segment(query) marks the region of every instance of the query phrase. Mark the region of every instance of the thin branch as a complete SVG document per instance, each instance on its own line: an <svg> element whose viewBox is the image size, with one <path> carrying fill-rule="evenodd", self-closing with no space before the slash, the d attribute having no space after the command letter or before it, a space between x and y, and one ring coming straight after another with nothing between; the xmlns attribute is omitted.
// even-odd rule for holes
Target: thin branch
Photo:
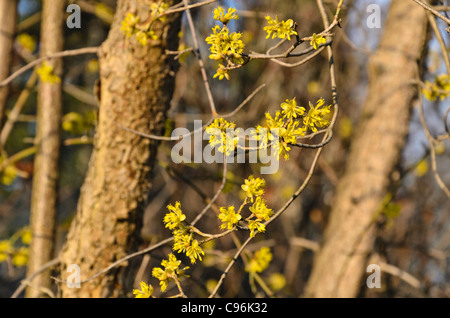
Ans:
<svg viewBox="0 0 450 318"><path fill-rule="evenodd" d="M226 277L233 266L245 248L250 242L253 238L254 237L249 237L242 245L234 255L232 259L222 274L217 284L214 289L208 297L209 298L214 298L216 295L220 287L223 283Z"/></svg>
<svg viewBox="0 0 450 318"><path fill-rule="evenodd" d="M165 141L177 141L191 136L198 132L203 131L207 126L213 122L215 116L212 116L208 121L208 122L201 127L190 132L184 135L177 136L173 137L160 136L156 135L143 133L138 131L121 125L115 122L113 122L115 125L123 129L143 137L156 140ZM216 116L226 118L233 116L243 108L260 90L266 86L266 84L262 84L257 88L242 102L232 111L228 113L221 115L219 114Z"/></svg>
<svg viewBox="0 0 450 318"><path fill-rule="evenodd" d="M60 260L59 258L55 258L45 264L30 276L20 282L20 286L15 290L11 297L12 298L17 298L27 286L29 286L34 278L44 271L50 268L59 264Z"/></svg>
<svg viewBox="0 0 450 318"><path fill-rule="evenodd" d="M449 25L450 25L450 19L449 19L436 10L428 4L423 2L424 1L416 0L411 0L413 1L421 6L433 14L441 19ZM450 33L450 28L449 26L446 30L446 31Z"/></svg>
<svg viewBox="0 0 450 318"><path fill-rule="evenodd" d="M205 207L197 216L191 223L193 227L203 216L210 208L214 202L215 202L225 186L227 177L227 168L226 155L224 152L223 157L223 174L222 181L217 191L214 196Z"/></svg>
<svg viewBox="0 0 450 318"><path fill-rule="evenodd" d="M413 287L420 290L422 285L419 280L407 272L402 270L399 268L390 264L385 263L381 261L378 265L380 266L381 270L392 275L397 277L407 283Z"/></svg>
<svg viewBox="0 0 450 318"><path fill-rule="evenodd" d="M450 61L449 56L447 52L447 48L444 40L439 30L436 20L431 13L427 12L428 19L438 42L439 43L443 58L446 66L447 72L449 75L450 73Z"/></svg>
<svg viewBox="0 0 450 318"><path fill-rule="evenodd" d="M64 57L81 55L86 54L97 54L100 47L87 47L85 48L63 51L41 57L29 63L13 73L9 77L4 80L0 82L0 87L6 86L16 78L28 70L32 68L46 60L59 58Z"/></svg>
<svg viewBox="0 0 450 318"><path fill-rule="evenodd" d="M431 162L433 174L435 179L439 186L450 199L450 191L441 178L437 170L436 160L435 139L431 134L425 120L424 113L423 104L421 95L418 96L419 104L420 116L420 120L428 141L430 149ZM420 85L417 86L420 92Z"/></svg>
<svg viewBox="0 0 450 318"><path fill-rule="evenodd" d="M205 67L201 56L198 39L195 27L189 7L188 0L183 0L184 8L183 8L186 12L188 22L190 29L193 42L194 51L197 57L203 81L207 95L212 115L217 117L217 113L210 85L208 79Z"/></svg>

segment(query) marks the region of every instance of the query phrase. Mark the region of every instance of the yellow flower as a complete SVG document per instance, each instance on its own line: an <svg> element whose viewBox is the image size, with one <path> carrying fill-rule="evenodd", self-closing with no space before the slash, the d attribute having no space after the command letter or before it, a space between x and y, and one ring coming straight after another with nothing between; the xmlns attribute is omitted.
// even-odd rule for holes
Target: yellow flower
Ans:
<svg viewBox="0 0 450 318"><path fill-rule="evenodd" d="M9 256L13 253L14 249L14 248L9 240L3 240L1 241L0 242L0 262L1 262L5 261L8 257Z"/></svg>
<svg viewBox="0 0 450 318"><path fill-rule="evenodd" d="M153 293L154 290L152 286L150 285L148 285L144 282L140 282L140 291L139 289L135 289L133 290L133 294L136 295L135 298L150 298L150 297Z"/></svg>
<svg viewBox="0 0 450 318"><path fill-rule="evenodd" d="M134 14L128 13L123 21L122 20L121 28L120 30L124 32L124 33L127 37L131 37L135 31L137 23L138 24L140 20L141 19L137 16L132 15Z"/></svg>
<svg viewBox="0 0 450 318"><path fill-rule="evenodd" d="M219 66L215 75L214 78L219 77L219 81L224 78L229 79L228 71L224 65L236 65L243 64L244 62L242 55L244 47L244 43L242 41L242 34L238 32L234 32L230 33L226 25L230 19L237 19L237 15L234 15L235 9L230 8L226 14L223 9L219 7L215 11L215 18L223 22L224 23L223 28L216 24L212 29L212 33L205 40L210 46L210 53L209 58L218 62Z"/></svg>
<svg viewBox="0 0 450 318"><path fill-rule="evenodd" d="M51 83L52 84L61 82L61 79L55 74L54 73L54 67L46 61L45 60L37 70L37 72L43 82Z"/></svg>
<svg viewBox="0 0 450 318"><path fill-rule="evenodd" d="M297 115L302 117L305 112L305 108L303 107L297 106L296 100L294 97L292 100L286 99L286 101L285 102L281 104L282 112L287 119L293 118L297 118Z"/></svg>
<svg viewBox="0 0 450 318"><path fill-rule="evenodd" d="M284 288L286 284L286 279L284 275L280 273L274 273L270 275L269 280L269 284L270 288L274 291L278 291Z"/></svg>
<svg viewBox="0 0 450 318"><path fill-rule="evenodd" d="M161 21L165 22L167 17L166 15L159 17L158 16L164 13L168 10L169 6L167 3L163 2L159 3L155 2L153 2L150 7L151 11L152 11L152 15Z"/></svg>
<svg viewBox="0 0 450 318"><path fill-rule="evenodd" d="M236 10L237 9L229 7L227 13L225 13L224 9L221 7L219 7L214 10L214 19L219 21L223 23L225 25L231 20L233 19L238 20L239 18L239 16L235 14Z"/></svg>
<svg viewBox="0 0 450 318"><path fill-rule="evenodd" d="M241 220L241 216L240 214L235 212L235 207L233 206L229 206L228 208L222 207L220 209L219 219L223 222L221 225L221 229L225 229L226 228L229 230L233 229L234 226Z"/></svg>
<svg viewBox="0 0 450 318"><path fill-rule="evenodd" d="M166 227L172 230L179 226L183 220L184 221L187 217L182 213L181 208L181 203L177 201L174 206L170 204L166 207L170 212L165 215L163 220L166 225Z"/></svg>
<svg viewBox="0 0 450 318"><path fill-rule="evenodd" d="M11 185L17 176L18 170L14 165L7 165L0 173L0 183L4 184L5 185ZM0 161L1 163L1 159Z"/></svg>
<svg viewBox="0 0 450 318"><path fill-rule="evenodd" d="M305 127L310 129L314 132L316 132L318 128L322 128L328 125L329 121L324 117L331 112L331 105L323 107L324 103L324 99L319 99L314 107L310 101L310 109L307 115L303 119L303 123Z"/></svg>
<svg viewBox="0 0 450 318"><path fill-rule="evenodd" d="M262 247L261 249L255 252L246 269L247 272L256 273L260 273L264 271L269 265L273 257L269 247Z"/></svg>
<svg viewBox="0 0 450 318"><path fill-rule="evenodd" d="M153 268L152 272L152 276L160 280L161 291L164 292L168 285L169 281L175 277L179 277L184 275L184 271L190 267L186 267L182 269L179 269L179 265L181 264L181 261L177 260L174 254L170 253L169 256L169 260L163 260L160 264L164 267L164 271L162 268L158 267Z"/></svg>
<svg viewBox="0 0 450 318"><path fill-rule="evenodd" d="M203 255L205 254L203 250L199 245L199 243L197 240L193 239L190 243L190 244L186 249L186 256L189 257L192 264L196 263L197 258L198 259L201 261L202 261L201 255Z"/></svg>
<svg viewBox="0 0 450 318"><path fill-rule="evenodd" d="M253 198L254 196L258 197L262 195L263 195L264 191L265 184L266 184L264 179L257 177L259 178L255 178L253 177L255 176L251 175L248 177L249 178L244 180L244 184L240 187L245 191L247 197L250 198L251 202L253 202Z"/></svg>
<svg viewBox="0 0 450 318"><path fill-rule="evenodd" d="M36 41L35 37L30 35L26 33L22 33L17 36L17 40L18 44L24 48L31 53L35 50L36 46Z"/></svg>
<svg viewBox="0 0 450 318"><path fill-rule="evenodd" d="M239 129L235 129L236 125L232 122L229 122L222 118L216 118L213 123L206 127L206 133L210 135L209 143L211 147L219 146L217 150L222 153L224 153L229 156L235 149L239 139L238 136L241 130Z"/></svg>
<svg viewBox="0 0 450 318"><path fill-rule="evenodd" d="M250 235L251 237L255 237L256 233L259 232L265 232L265 226L262 222L261 224L261 220L257 219L258 220L250 220L248 226L250 230Z"/></svg>
<svg viewBox="0 0 450 318"><path fill-rule="evenodd" d="M260 197L257 197L253 206L248 209L255 215L257 219L262 220L269 220L270 218L273 214L273 210L268 208L266 205L266 201Z"/></svg>
<svg viewBox="0 0 450 318"><path fill-rule="evenodd" d="M276 37L283 39L288 38L288 40L291 40L290 36L293 35L297 35L297 32L293 29L294 23L292 19L289 19L285 21L279 21L278 16L276 16L274 20L269 16L265 17L269 25L264 27L263 29L267 32L267 34L266 38L269 38L272 34L272 40Z"/></svg>
<svg viewBox="0 0 450 318"><path fill-rule="evenodd" d="M230 76L228 70L221 64L219 64L219 68L218 68L216 73L214 74L213 78L219 77L219 80L222 80L223 78L227 78L225 79L230 80Z"/></svg>
<svg viewBox="0 0 450 318"><path fill-rule="evenodd" d="M426 81L424 88L423 87L422 92L426 98L432 101L436 101L438 99L443 100L449 96L450 96L450 75L446 74L442 74L435 77L433 82Z"/></svg>
<svg viewBox="0 0 450 318"><path fill-rule="evenodd" d="M322 36L320 35L316 35L316 33L314 33L310 42L310 45L314 47L315 51L316 50L320 47L321 44L325 44L326 43L326 39Z"/></svg>
<svg viewBox="0 0 450 318"><path fill-rule="evenodd" d="M21 234L21 239L23 244L29 245L31 242L32 237L32 233L29 227L26 227L22 229Z"/></svg>
<svg viewBox="0 0 450 318"><path fill-rule="evenodd" d="M19 267L24 266L28 263L28 254L29 250L28 247L20 247L20 248L15 251L14 251L12 259L13 266L14 265Z"/></svg>

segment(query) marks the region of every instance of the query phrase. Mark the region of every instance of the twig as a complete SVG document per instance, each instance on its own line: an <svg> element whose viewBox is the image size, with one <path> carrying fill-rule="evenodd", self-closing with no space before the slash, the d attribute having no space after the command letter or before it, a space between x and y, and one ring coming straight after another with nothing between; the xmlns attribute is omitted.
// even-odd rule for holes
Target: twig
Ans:
<svg viewBox="0 0 450 318"><path fill-rule="evenodd" d="M123 129L143 137L156 140L165 141L177 141L191 136L199 131L203 131L207 126L213 122L215 116L212 116L208 121L208 122L201 127L190 132L184 135L177 136L173 137L169 137L161 136L150 134L143 133L138 131L121 125L115 122L113 122L115 125ZM221 115L219 114L216 116L226 118L233 116L245 106L260 90L266 86L264 83L257 88L242 102L232 111L228 113Z"/></svg>
<svg viewBox="0 0 450 318"><path fill-rule="evenodd" d="M227 168L226 155L224 152L223 157L223 174L222 181L217 191L214 196L205 207L197 216L191 223L193 227L203 216L209 209L212 205L215 202L225 186L227 177Z"/></svg>
<svg viewBox="0 0 450 318"><path fill-rule="evenodd" d="M20 286L15 290L11 297L12 298L17 298L24 289L31 283L34 278L44 271L58 264L59 264L60 260L59 258L55 258L44 265L31 275L25 279L20 282Z"/></svg>
<svg viewBox="0 0 450 318"><path fill-rule="evenodd" d="M441 19L449 25L450 25L450 19L449 19L436 10L431 7L430 5L423 2L419 0L411 0L413 1L421 6L425 9L432 13ZM446 30L446 31L450 33L450 28L449 26Z"/></svg>
<svg viewBox="0 0 450 318"><path fill-rule="evenodd" d="M24 88L21 92L13 108L9 114L8 118L0 134L0 149L2 149L12 130L15 122L17 121L19 115L29 96L31 91L34 87L38 77L38 74L34 71L29 78Z"/></svg>
<svg viewBox="0 0 450 318"><path fill-rule="evenodd" d="M441 178L437 170L436 159L435 140L431 134L425 120L423 106L422 97L419 93L418 101L419 103L420 117L420 121L426 135L428 142L429 143L432 169L434 177L439 186L450 199L450 191ZM418 89L420 92L420 85L418 85Z"/></svg>
<svg viewBox="0 0 450 318"><path fill-rule="evenodd" d="M450 61L449 56L447 52L447 48L443 38L440 32L436 21L432 14L429 12L427 12L428 19L438 42L439 43L443 58L446 66L447 72L449 75L450 73Z"/></svg>
<svg viewBox="0 0 450 318"><path fill-rule="evenodd" d="M397 277L407 283L413 287L417 289L421 289L421 285L422 285L419 280L407 272L402 270L399 268L390 264L385 263L381 261L378 265L380 266L381 270L392 275Z"/></svg>
<svg viewBox="0 0 450 318"><path fill-rule="evenodd" d="M222 274L217 284L214 289L208 297L209 298L214 298L216 295L220 287L223 283L224 280L235 263L240 255L253 238L249 237L242 245L234 255L227 267Z"/></svg>
<svg viewBox="0 0 450 318"><path fill-rule="evenodd" d="M186 12L188 23L190 28L191 34L193 41L194 53L196 54L202 77L209 103L212 115L217 117L217 113L212 93L208 79L206 71L201 55L199 47L198 37L197 36L195 27L189 7L188 0L183 0L184 8L183 8Z"/></svg>
<svg viewBox="0 0 450 318"><path fill-rule="evenodd" d="M41 63L46 60L64 57L80 55L85 54L94 54L98 53L99 47L87 47L85 48L63 51L41 57L33 61L22 67L0 83L0 88L7 85L16 78L28 70Z"/></svg>

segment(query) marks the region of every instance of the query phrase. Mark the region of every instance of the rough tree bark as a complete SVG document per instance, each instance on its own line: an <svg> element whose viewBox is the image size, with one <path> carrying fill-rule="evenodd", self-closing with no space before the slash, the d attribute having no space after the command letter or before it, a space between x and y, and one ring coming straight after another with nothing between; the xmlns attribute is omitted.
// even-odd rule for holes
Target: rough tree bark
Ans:
<svg viewBox="0 0 450 318"><path fill-rule="evenodd" d="M59 175L59 159L61 135L62 97L62 83L50 83L41 81L38 88L36 144L38 148L34 162L34 172L32 186L30 224L33 235L31 244L27 273L29 276L54 257L55 228L57 211L57 182ZM40 48L40 55L43 56L63 50L63 24L65 12L65 1L57 0L45 0L43 3ZM33 287L27 288L26 297L38 297L43 296L41 290L35 287L51 288L50 271L45 271L33 281ZM48 61L54 68L55 74L62 75L62 59Z"/></svg>
<svg viewBox="0 0 450 318"><path fill-rule="evenodd" d="M101 271L113 262L134 250L141 226L143 210L150 185L150 180L159 142L144 138L118 127L115 123L149 134L161 134L174 87L175 72L177 65L171 56L166 55L166 50L176 50L178 46L178 36L180 20L180 15L168 15L165 21L157 21L151 25L159 40L149 42L147 46L142 46L135 37L127 38L120 29L121 23L129 12L141 17L141 22L148 19L150 12L149 7L152 2L158 3L158 0L119 0L114 20L107 39L102 46L99 53L101 93L98 124L94 143L94 147L85 181L82 187L76 215L68 234L67 241L60 254L61 262L61 276L64 280L68 278L67 265L76 264L80 266L81 280L85 279ZM112 270L91 281L81 285L81 288L69 288L63 283L61 287L63 297L112 297L121 296L123 290L131 290L134 277L125 277L123 267ZM164 1L170 5L180 1Z"/></svg>
<svg viewBox="0 0 450 318"><path fill-rule="evenodd" d="M321 248L316 257L305 293L305 297L356 297L361 288L361 282L367 266L367 257L373 246L374 233L371 225L375 214L387 192L391 181L391 176L399 160L408 130L411 105L417 88L410 82L415 80L417 65L424 48L427 25L427 18L424 9L410 1L394 0L391 4L379 48L369 61L369 88L359 125L352 142L350 153L347 160L346 171L338 185L329 222Z"/></svg>
<svg viewBox="0 0 450 318"><path fill-rule="evenodd" d="M11 54L14 41L14 37L16 22L17 0L0 0L0 62L1 60L0 69L0 81L4 80L9 75L11 62ZM8 86L0 87L0 130L3 124L3 120L8 92ZM0 145L0 149L4 146Z"/></svg>

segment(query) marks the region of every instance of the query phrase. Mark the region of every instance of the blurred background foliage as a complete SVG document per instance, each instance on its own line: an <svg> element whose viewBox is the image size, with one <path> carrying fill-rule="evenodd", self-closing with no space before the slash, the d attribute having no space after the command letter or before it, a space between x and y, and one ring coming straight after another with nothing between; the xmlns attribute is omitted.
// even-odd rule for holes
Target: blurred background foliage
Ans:
<svg viewBox="0 0 450 318"><path fill-rule="evenodd" d="M343 29L338 30L333 44L341 109L335 138L326 146L314 176L307 188L278 221L270 225L265 235L260 235L248 249L255 251L264 246L270 247L273 258L268 268L260 274L281 297L297 297L302 293L312 265L313 251L298 243L302 238L319 243L326 225L336 184L342 174L348 148L365 96L367 84L366 64L376 46L383 29L369 29L366 24L368 0L347 1L342 13ZM383 260L408 272L424 284L422 290L415 289L394 275L383 274L383 289L376 290L362 289L360 297L450 297L449 264L450 232L450 202L436 184L430 169L428 145L420 123L417 105L413 105L409 136L398 175L392 176L396 183L385 203L377 220L378 232L375 254L380 255ZM201 40L201 53L206 65L218 113L230 112L262 83L267 85L232 119L239 127L248 128L260 123L267 111L272 112L286 99L296 97L298 104L304 106L320 97L331 103L328 63L325 51L306 65L295 68L286 68L266 60L253 61L242 68L231 71L231 81L212 79L216 67L215 62L208 59L208 45ZM64 140L85 138L86 144L63 145L61 149L61 173L59 183L59 246L62 242L76 208L77 200L87 167L92 146L88 143L95 131L96 101L93 88L98 77L98 62L92 54L64 59ZM205 205L204 198L213 196L222 178L220 164L174 164L169 154L175 142L163 142L159 149L157 166L142 229L142 248L171 235L161 224L168 204L179 200L188 219L192 219ZM242 1L218 1L224 7L232 6L238 9L239 20L230 23L230 29L243 33L245 51L265 52L276 40L266 40L263 27L266 14L296 21L300 36L307 36L322 31L322 22L314 0ZM175 127L186 127L192 131L194 120L202 119L205 123L209 118L209 107L196 59L191 53L180 58L181 66L176 78L176 88L169 113L166 135ZM23 232L29 221L31 178L33 172L32 155L17 162L14 167L22 172L7 179L4 170L0 193L0 242L6 242ZM99 46L106 39L114 11L115 0L69 1L79 4L83 10L81 30L65 28L65 49ZM306 176L314 153L306 149L297 148L292 150L288 161L281 160L278 173L263 176L267 182L265 197L269 207L276 210L286 202ZM184 292L207 296L207 290L213 286L233 254L234 244L230 236L209 244L204 262L190 269L191 280L185 282ZM20 0L17 38L14 51L13 70L23 65L38 50L41 2L37 0ZM31 146L35 131L36 88L33 88L3 150L10 156ZM240 186L249 174L259 174L259 164L229 164L225 190L216 203L220 206L239 205L242 199ZM245 297L264 294L249 277L244 264L239 261L224 284L224 297ZM9 297L25 274L23 263L0 262L0 297ZM158 265L170 250L168 246L138 260L136 265L139 269L136 280L152 281L151 268ZM443 116L447 100L425 103L426 119L433 133L444 133ZM192 11L200 39L206 38L214 24L212 17L214 4ZM430 38L425 72L431 77L444 68L436 42ZM446 184L450 184L450 144L443 142L437 162L441 176ZM32 71L24 74L12 83L7 112L12 110ZM193 46L187 22L183 20L180 48ZM198 224L199 228L219 229L217 218L211 213ZM389 1L378 1L382 9L382 22L389 7ZM327 1L327 7L331 16L337 1Z"/></svg>

